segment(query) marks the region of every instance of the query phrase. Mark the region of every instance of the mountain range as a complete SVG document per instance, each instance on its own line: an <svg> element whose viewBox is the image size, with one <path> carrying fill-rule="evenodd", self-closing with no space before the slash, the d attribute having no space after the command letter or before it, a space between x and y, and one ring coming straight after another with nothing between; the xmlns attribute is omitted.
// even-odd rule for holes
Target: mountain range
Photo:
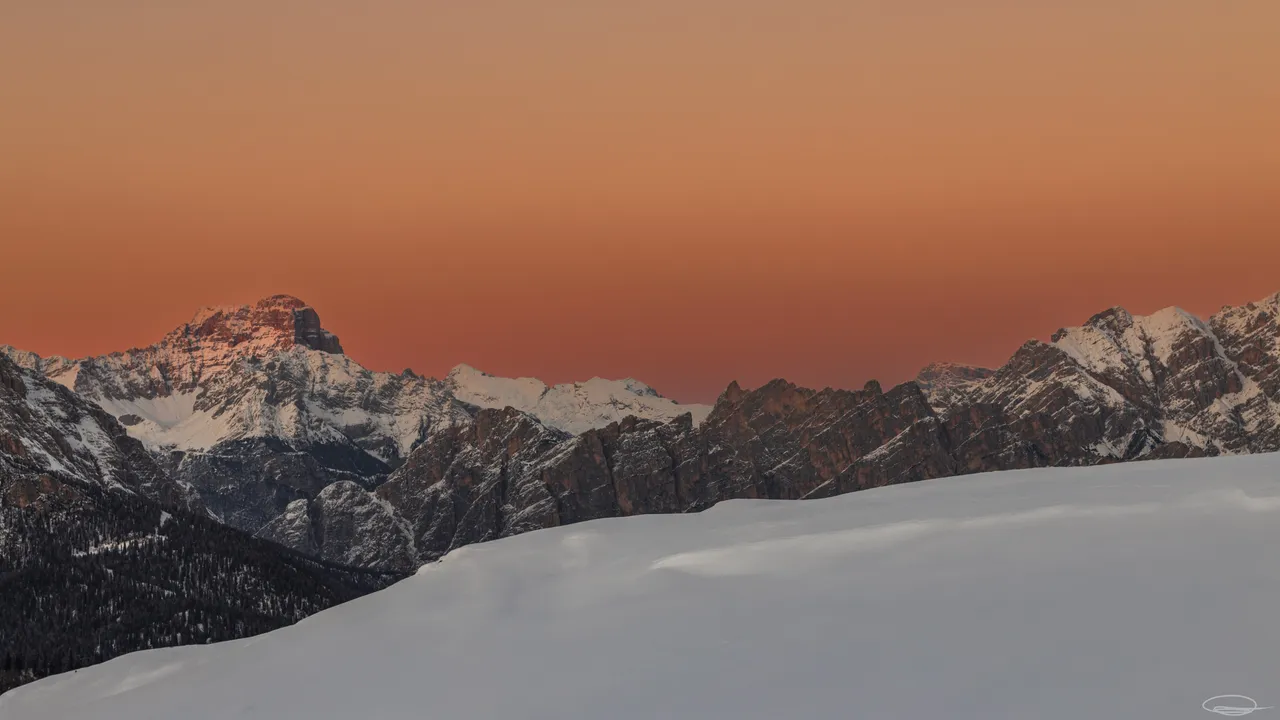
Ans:
<svg viewBox="0 0 1280 720"><path fill-rule="evenodd" d="M368 371L345 354L338 338L323 328L316 311L297 298L276 295L251 306L206 309L150 347L86 359L44 358L5 346L0 353L98 405L144 447L136 469L175 497L234 527L328 561L405 571L466 544L600 517L703 509L727 498L814 498L885 485L984 471L1280 450L1280 295L1202 319L1174 307L1143 317L1112 307L1077 327L1058 330L1049 342L1028 341L998 370L942 363L926 367L916 379L886 390L873 380L860 390L806 389L779 379L749 391L731 383L712 407L677 404L634 379L547 386L537 380L496 378L461 364L444 379ZM37 443L29 454L55 468L64 458ZM96 435L80 433L87 448Z"/></svg>

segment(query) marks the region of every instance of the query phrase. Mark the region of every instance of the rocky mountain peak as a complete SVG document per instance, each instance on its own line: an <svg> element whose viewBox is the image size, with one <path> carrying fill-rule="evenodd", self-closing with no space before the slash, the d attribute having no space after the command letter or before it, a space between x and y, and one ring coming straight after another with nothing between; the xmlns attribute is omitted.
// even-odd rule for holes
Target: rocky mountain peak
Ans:
<svg viewBox="0 0 1280 720"><path fill-rule="evenodd" d="M1112 333L1114 335L1120 335L1134 325L1134 316L1123 307L1116 306L1095 315L1086 322L1087 326Z"/></svg>
<svg viewBox="0 0 1280 720"><path fill-rule="evenodd" d="M718 406L722 404L735 404L740 403L744 392L738 381L734 380L728 385L726 389L721 395L716 404Z"/></svg>
<svg viewBox="0 0 1280 720"><path fill-rule="evenodd" d="M645 396L659 398L663 397L658 391L647 384L635 378L629 377L619 381L628 391L640 396ZM602 380L599 378L592 378L595 380Z"/></svg>
<svg viewBox="0 0 1280 720"><path fill-rule="evenodd" d="M1259 307L1266 311L1273 313L1280 312L1280 291L1256 303L1250 303L1245 307Z"/></svg>
<svg viewBox="0 0 1280 720"><path fill-rule="evenodd" d="M494 377L483 371L464 363L460 363L450 370L450 372L446 375L446 379L458 379L472 377Z"/></svg>
<svg viewBox="0 0 1280 720"><path fill-rule="evenodd" d="M337 336L322 328L317 312L301 299L286 295L277 295L261 300L254 305L211 307L200 310L189 323L171 333L167 340L181 342L211 343L253 350L286 350L296 346L302 346L325 353L341 354L343 350Z"/></svg>
<svg viewBox="0 0 1280 720"><path fill-rule="evenodd" d="M301 309L309 307L307 303L296 297L285 294L278 294L262 299L256 303L255 307L261 309L268 309L275 308L295 310Z"/></svg>

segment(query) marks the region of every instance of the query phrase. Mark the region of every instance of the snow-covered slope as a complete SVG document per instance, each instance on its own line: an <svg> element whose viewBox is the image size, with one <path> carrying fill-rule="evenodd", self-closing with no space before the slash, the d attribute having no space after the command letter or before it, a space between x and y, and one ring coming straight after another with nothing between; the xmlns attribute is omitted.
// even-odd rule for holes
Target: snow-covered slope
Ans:
<svg viewBox="0 0 1280 720"><path fill-rule="evenodd" d="M8 720L245 720L556 718L560 720L851 718L961 719L1114 717L1128 720L1209 717L1200 706L1215 695L1243 694L1263 706L1280 705L1280 626L1273 621L1280 576L1273 549L1280 541L1280 455L1261 455L984 475L882 489L811 502L731 501L700 514L612 519L543 531L458 550L407 581L258 638L206 647L149 651L32 684L0 698L0 716ZM1249 706L1238 698L1210 704Z"/></svg>
<svg viewBox="0 0 1280 720"><path fill-rule="evenodd" d="M691 413L695 425L700 424L711 411L711 406L694 404L682 405L660 395L646 384L634 379L608 380L596 377L584 382L549 386L534 378L511 379L493 376L466 365L458 365L447 375L444 386L459 401L482 408L501 409L511 407L536 417L545 425L576 435L595 428L601 428L630 416L665 422L686 413Z"/></svg>

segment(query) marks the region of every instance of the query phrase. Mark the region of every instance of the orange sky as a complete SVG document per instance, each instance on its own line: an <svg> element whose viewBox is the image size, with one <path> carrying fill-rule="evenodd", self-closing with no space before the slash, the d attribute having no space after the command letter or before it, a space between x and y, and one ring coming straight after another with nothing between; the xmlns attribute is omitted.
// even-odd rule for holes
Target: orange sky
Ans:
<svg viewBox="0 0 1280 720"><path fill-rule="evenodd" d="M753 386L778 375L813 386L900 381L932 359L998 364L1021 343L1118 303L1145 312L1172 303L1203 313L1280 291L1280 4L1274 0L970 0L745 0L366 2L327 0L186 2L45 0L0 6L0 341L45 353L88 354L150 343L202 305L245 302L283 291L310 301L356 359L374 368L441 374L463 361L495 373L536 375L549 381L633 375L684 401L713 399L732 378Z"/></svg>

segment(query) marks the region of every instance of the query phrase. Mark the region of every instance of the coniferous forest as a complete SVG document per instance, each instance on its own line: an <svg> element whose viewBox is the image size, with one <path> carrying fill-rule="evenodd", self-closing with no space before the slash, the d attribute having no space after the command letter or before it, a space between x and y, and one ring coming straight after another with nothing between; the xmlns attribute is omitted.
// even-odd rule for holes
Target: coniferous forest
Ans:
<svg viewBox="0 0 1280 720"><path fill-rule="evenodd" d="M392 584L401 576L339 566L311 559L228 527L207 517L160 506L131 494L110 491L46 475L37 480L0 477L0 565L0 692L46 676L70 671L138 650L233 640L287 626L311 614ZM42 483L39 493L30 493L32 481Z"/></svg>

